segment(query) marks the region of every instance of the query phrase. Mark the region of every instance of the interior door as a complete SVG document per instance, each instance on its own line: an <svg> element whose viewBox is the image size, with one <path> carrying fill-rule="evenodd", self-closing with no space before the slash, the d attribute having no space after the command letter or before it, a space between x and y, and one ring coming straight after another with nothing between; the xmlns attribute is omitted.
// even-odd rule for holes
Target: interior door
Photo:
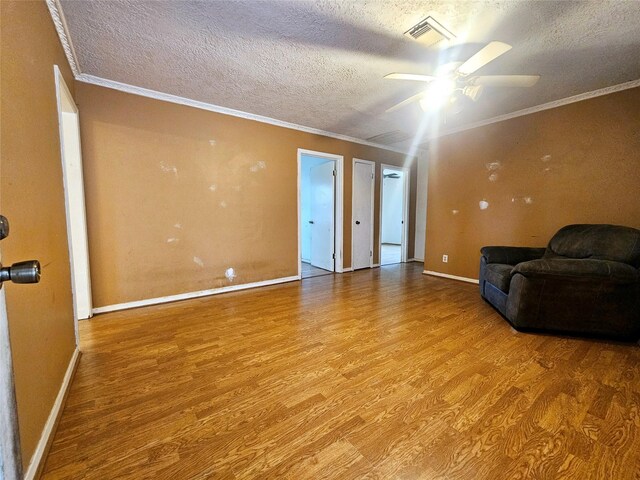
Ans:
<svg viewBox="0 0 640 480"><path fill-rule="evenodd" d="M373 232L373 205L374 183L374 165L368 162L355 161L353 173L353 212L352 217L353 221L352 230L353 253L352 264L352 269L370 268L372 264Z"/></svg>
<svg viewBox="0 0 640 480"><path fill-rule="evenodd" d="M311 265L334 272L334 238L335 180L334 162L330 161L310 169L311 200L310 204L311 216Z"/></svg>
<svg viewBox="0 0 640 480"><path fill-rule="evenodd" d="M13 377L11 350L10 346L4 289L0 288L0 479L9 480L17 480L22 478L22 469L20 453L16 402Z"/></svg>
<svg viewBox="0 0 640 480"><path fill-rule="evenodd" d="M89 261L87 228L80 137L79 115L77 107L60 73L56 70L56 84L59 115L62 165L65 194L65 200L71 269L71 275L75 317L76 338L78 338L77 325L77 319L86 319L92 317L92 297L91 293Z"/></svg>
<svg viewBox="0 0 640 480"><path fill-rule="evenodd" d="M13 379L13 369L8 319L3 284L7 282L22 283L39 283L41 270L39 262L35 260L24 261L16 263L10 266L3 266L1 262L2 258L0 249L0 480L17 480L22 478L22 470L15 390ZM0 240L6 238L10 232L8 219L0 214Z"/></svg>
<svg viewBox="0 0 640 480"><path fill-rule="evenodd" d="M63 158L64 166L63 171L65 183L65 192L68 199L66 205L68 212L67 216L69 224L70 248L72 267L73 296L77 319L89 319L92 315L92 302L90 284L90 279L87 232L84 195L84 189L79 132L78 115L66 112L62 114L63 120Z"/></svg>

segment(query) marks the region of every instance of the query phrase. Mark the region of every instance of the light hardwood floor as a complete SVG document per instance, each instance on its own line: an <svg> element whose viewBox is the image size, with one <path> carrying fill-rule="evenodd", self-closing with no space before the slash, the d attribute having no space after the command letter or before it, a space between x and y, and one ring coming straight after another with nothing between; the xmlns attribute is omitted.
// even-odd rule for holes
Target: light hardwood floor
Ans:
<svg viewBox="0 0 640 480"><path fill-rule="evenodd" d="M313 277L324 275L331 275L334 273L331 271L322 269L314 266L309 263L305 262L301 262L301 276L303 279Z"/></svg>
<svg viewBox="0 0 640 480"><path fill-rule="evenodd" d="M291 478L470 479L561 478L623 480L640 478L640 348L636 345L515 332L491 307L481 300L475 285L421 275L422 264L402 264L347 274L318 277L299 282L99 316L81 323L82 358L45 467L45 479L118 479Z"/></svg>

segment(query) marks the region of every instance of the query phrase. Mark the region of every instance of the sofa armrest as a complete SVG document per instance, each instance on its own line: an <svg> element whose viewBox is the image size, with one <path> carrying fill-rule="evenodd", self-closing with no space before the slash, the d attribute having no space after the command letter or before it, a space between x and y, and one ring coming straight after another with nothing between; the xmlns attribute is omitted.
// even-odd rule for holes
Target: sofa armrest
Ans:
<svg viewBox="0 0 640 480"><path fill-rule="evenodd" d="M502 246L486 246L481 248L481 253L485 258L487 263L497 263L515 265L519 263L542 258L546 250L545 248L518 247Z"/></svg>
<svg viewBox="0 0 640 480"><path fill-rule="evenodd" d="M515 266L513 273L518 273L529 278L561 278L586 281L591 280L601 282L605 281L622 284L636 283L640 281L640 270L624 263L606 260L584 259L552 258L544 258L520 263Z"/></svg>

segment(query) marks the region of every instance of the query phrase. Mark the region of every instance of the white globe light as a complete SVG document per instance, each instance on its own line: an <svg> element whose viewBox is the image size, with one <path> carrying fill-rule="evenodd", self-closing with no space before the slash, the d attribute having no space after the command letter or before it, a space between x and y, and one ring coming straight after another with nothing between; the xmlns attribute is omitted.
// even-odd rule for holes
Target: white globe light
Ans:
<svg viewBox="0 0 640 480"><path fill-rule="evenodd" d="M437 79L430 83L425 91L425 96L419 101L421 108L425 111L434 110L442 107L454 91L456 86L455 81L451 79L441 78L442 79Z"/></svg>

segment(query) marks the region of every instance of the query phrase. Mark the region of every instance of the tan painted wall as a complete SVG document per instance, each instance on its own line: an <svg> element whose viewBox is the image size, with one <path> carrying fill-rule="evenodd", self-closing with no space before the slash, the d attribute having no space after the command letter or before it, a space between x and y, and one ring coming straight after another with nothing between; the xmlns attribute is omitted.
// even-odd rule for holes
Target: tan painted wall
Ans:
<svg viewBox="0 0 640 480"><path fill-rule="evenodd" d="M80 112L86 189L93 299L95 307L297 275L297 148L344 155L344 267L351 265L351 213L352 157L376 161L378 180L380 163L404 165L405 155L298 131L142 97L77 82L76 89ZM415 161L412 165L411 218L415 216ZM232 283L225 278L225 269L233 267L237 276ZM413 256L414 229L411 221L409 256ZM376 220L378 216L379 188L376 188ZM377 242L378 226L376 221L375 232Z"/></svg>
<svg viewBox="0 0 640 480"><path fill-rule="evenodd" d="M57 395L75 345L68 250L53 65L58 63L69 86L73 90L73 79L50 17L44 2L14 2L2 0L1 5L1 93L1 147L0 154L1 176L1 211L10 220L11 234L0 246L5 264L35 258L43 265L42 281L37 285L23 285L5 284L15 379L23 462L26 467L30 460Z"/></svg>
<svg viewBox="0 0 640 480"><path fill-rule="evenodd" d="M640 87L493 124L442 138L431 146L428 191L426 269L465 277L478 278L479 249L485 245L545 246L552 235L562 226L573 223L609 223L640 227ZM486 210L480 210L478 203L484 199L490 204ZM441 260L444 253L449 254L449 264L444 264ZM489 170L496 161L500 164L498 170Z"/></svg>

